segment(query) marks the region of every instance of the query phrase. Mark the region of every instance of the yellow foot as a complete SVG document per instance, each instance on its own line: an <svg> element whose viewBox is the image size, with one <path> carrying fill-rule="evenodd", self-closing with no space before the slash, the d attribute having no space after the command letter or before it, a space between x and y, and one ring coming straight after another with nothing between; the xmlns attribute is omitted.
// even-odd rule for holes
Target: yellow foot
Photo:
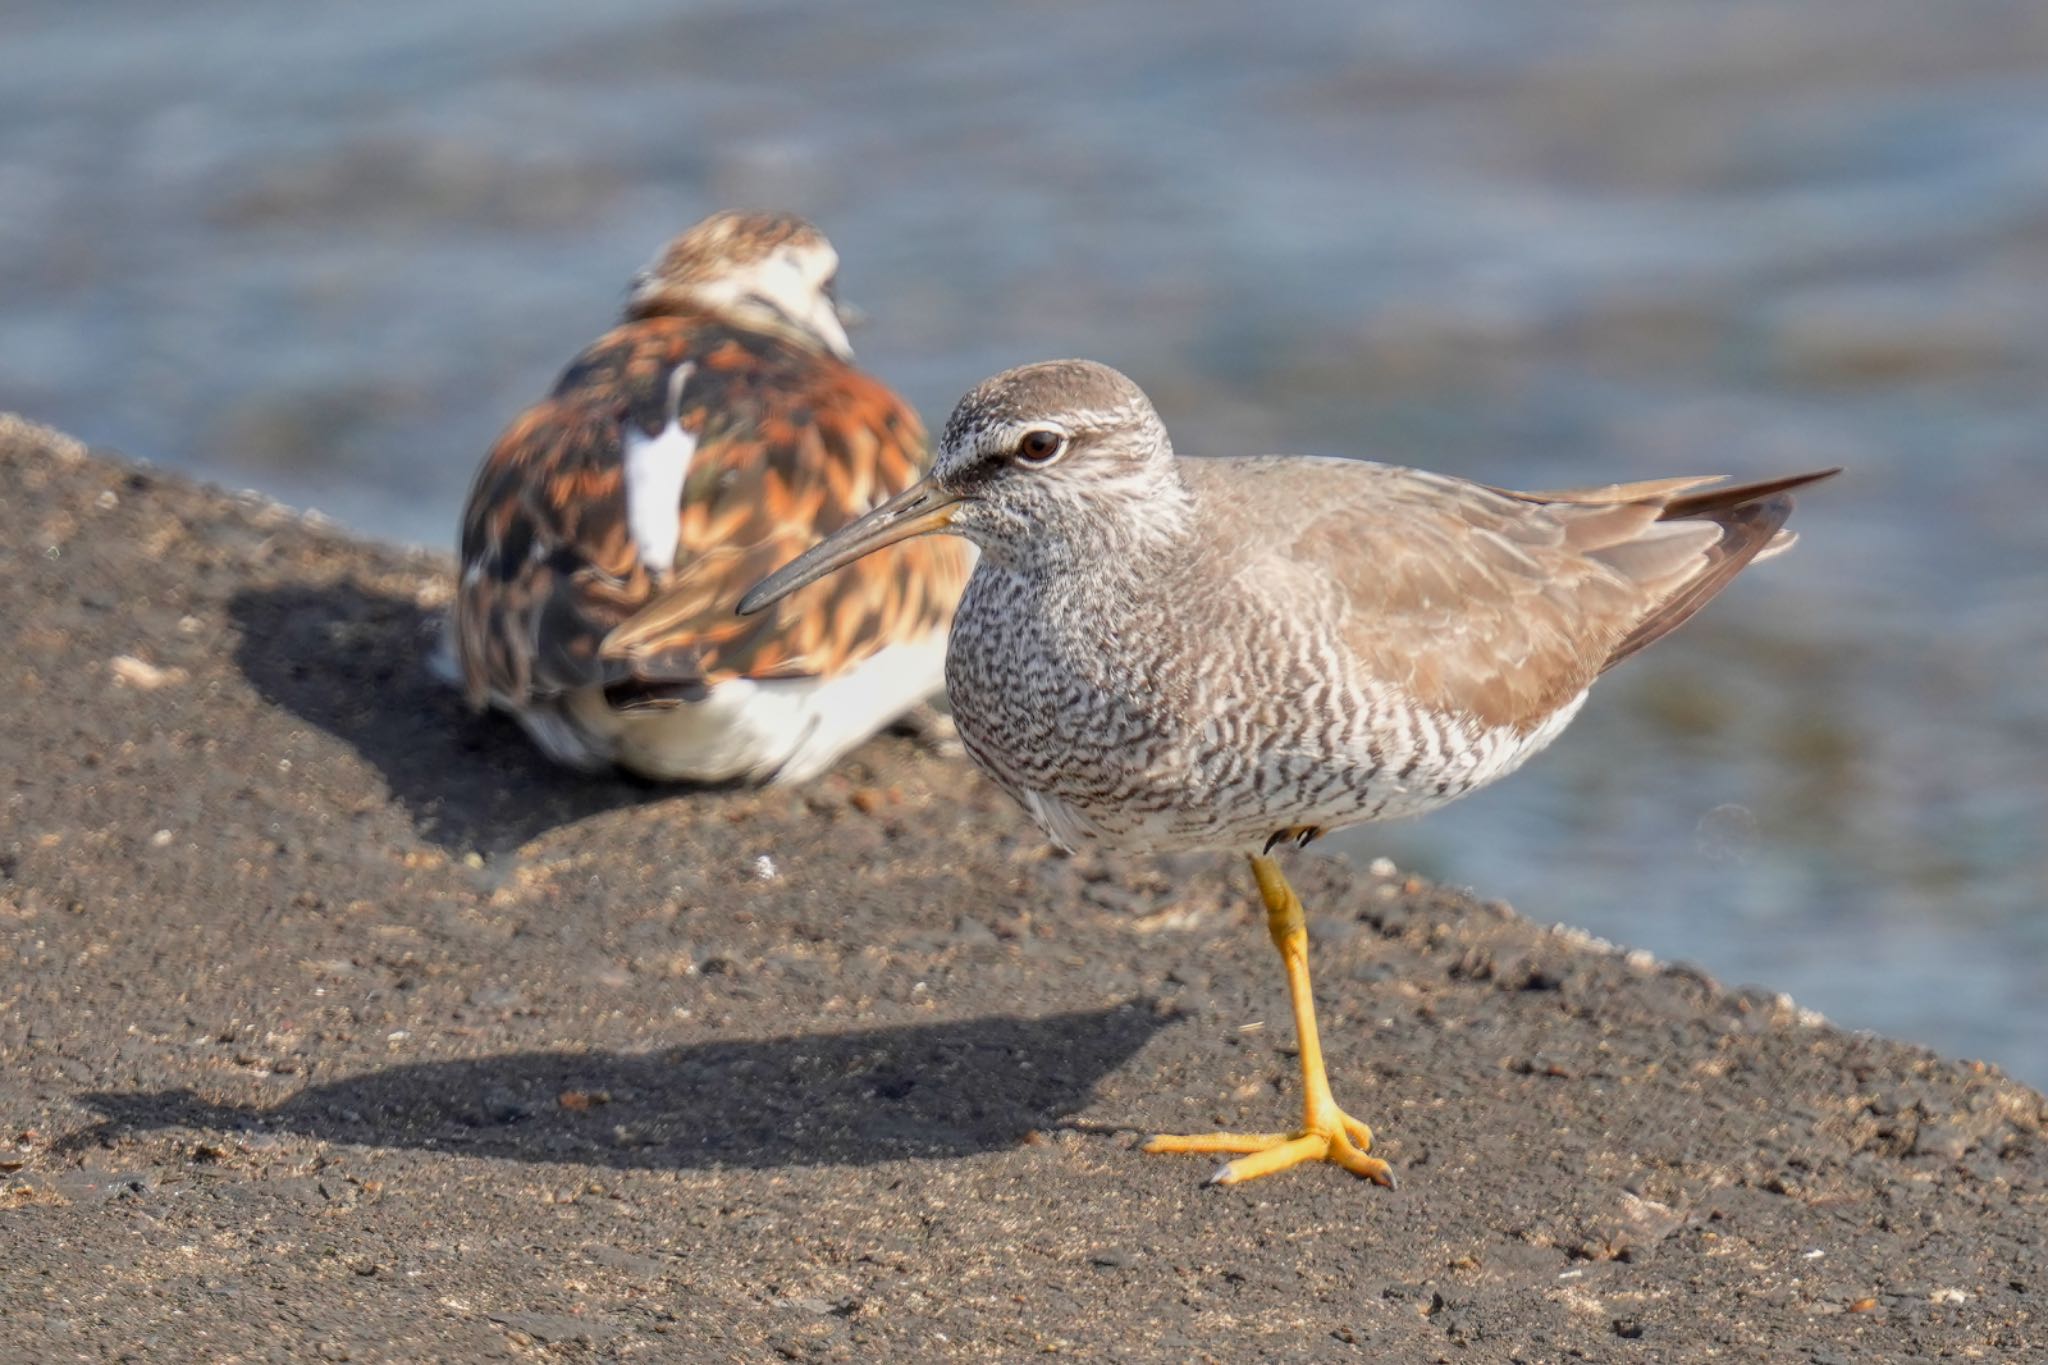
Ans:
<svg viewBox="0 0 2048 1365"><path fill-rule="evenodd" d="M1222 1165L1209 1183L1233 1184L1254 1179L1312 1160L1330 1161L1390 1189L1396 1184L1390 1164L1366 1154L1373 1140L1369 1126L1339 1111L1334 1124L1317 1125L1292 1134L1244 1134L1156 1135L1141 1148L1149 1153L1237 1154L1237 1159Z"/></svg>

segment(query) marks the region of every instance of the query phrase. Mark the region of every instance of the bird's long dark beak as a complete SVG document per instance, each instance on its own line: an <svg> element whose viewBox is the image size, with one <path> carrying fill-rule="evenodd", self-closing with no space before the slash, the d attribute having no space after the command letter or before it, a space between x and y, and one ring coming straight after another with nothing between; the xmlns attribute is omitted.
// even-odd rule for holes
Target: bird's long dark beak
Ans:
<svg viewBox="0 0 2048 1365"><path fill-rule="evenodd" d="M739 615L752 615L793 592L881 548L915 536L943 530L951 521L961 501L957 496L935 488L927 478L845 526L753 586L738 602Z"/></svg>

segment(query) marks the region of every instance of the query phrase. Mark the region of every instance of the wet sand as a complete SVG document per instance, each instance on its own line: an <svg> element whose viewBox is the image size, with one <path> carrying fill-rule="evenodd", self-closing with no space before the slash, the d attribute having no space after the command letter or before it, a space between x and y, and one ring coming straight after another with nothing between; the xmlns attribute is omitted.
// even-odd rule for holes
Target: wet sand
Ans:
<svg viewBox="0 0 2048 1365"><path fill-rule="evenodd" d="M1240 871L1228 860L1062 858L964 762L885 738L802 791L678 793L547 769L503 722L470 716L422 668L448 571L440 558L364 545L277 507L95 457L45 431L0 423L1 770L9 774L0 856L0 1357L29 1360L737 1359L1490 1360L2020 1360L2048 1348L2048 1166L2043 1097L1993 1071L1829 1027L1784 1001L1531 924L1497 903L1304 854L1292 862L1310 911L1327 1051L1341 1101L1374 1124L1404 1183L1392 1194L1319 1168L1229 1191L1203 1187L1204 1163L1132 1150L1148 1130L1274 1126L1296 1103L1284 992Z"/></svg>

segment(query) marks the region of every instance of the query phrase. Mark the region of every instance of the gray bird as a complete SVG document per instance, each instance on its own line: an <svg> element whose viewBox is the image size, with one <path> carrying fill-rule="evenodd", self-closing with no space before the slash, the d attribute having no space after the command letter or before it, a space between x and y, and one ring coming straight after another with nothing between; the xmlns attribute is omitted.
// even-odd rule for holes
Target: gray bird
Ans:
<svg viewBox="0 0 2048 1365"><path fill-rule="evenodd" d="M1153 1137L1146 1151L1235 1154L1214 1179L1232 1184L1319 1158L1386 1185L1392 1171L1369 1152L1371 1130L1336 1106L1318 1045L1301 905L1270 852L1356 822L1423 814L1513 771L1562 732L1600 673L1679 626L1750 562L1789 547L1790 491L1834 470L1727 488L1710 476L1525 494L1388 464L1310 457L1177 458L1154 407L1134 382L1101 364L1067 359L1016 368L977 385L952 412L930 475L804 553L746 593L738 609L749 613L886 545L938 530L968 537L982 552L951 627L945 679L960 736L973 759L1063 847L1093 840L1136 851L1232 849L1248 855L1289 980L1304 1083L1304 1122L1297 1132Z"/></svg>

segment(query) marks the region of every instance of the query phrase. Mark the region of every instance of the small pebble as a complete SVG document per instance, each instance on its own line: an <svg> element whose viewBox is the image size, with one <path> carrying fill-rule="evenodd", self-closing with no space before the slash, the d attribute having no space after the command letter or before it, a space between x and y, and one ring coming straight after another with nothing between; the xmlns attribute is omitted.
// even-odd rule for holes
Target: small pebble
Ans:
<svg viewBox="0 0 2048 1365"><path fill-rule="evenodd" d="M188 676L184 669L173 667L161 667L130 655L120 655L111 660L110 670L117 682L137 691L150 691L184 682Z"/></svg>

